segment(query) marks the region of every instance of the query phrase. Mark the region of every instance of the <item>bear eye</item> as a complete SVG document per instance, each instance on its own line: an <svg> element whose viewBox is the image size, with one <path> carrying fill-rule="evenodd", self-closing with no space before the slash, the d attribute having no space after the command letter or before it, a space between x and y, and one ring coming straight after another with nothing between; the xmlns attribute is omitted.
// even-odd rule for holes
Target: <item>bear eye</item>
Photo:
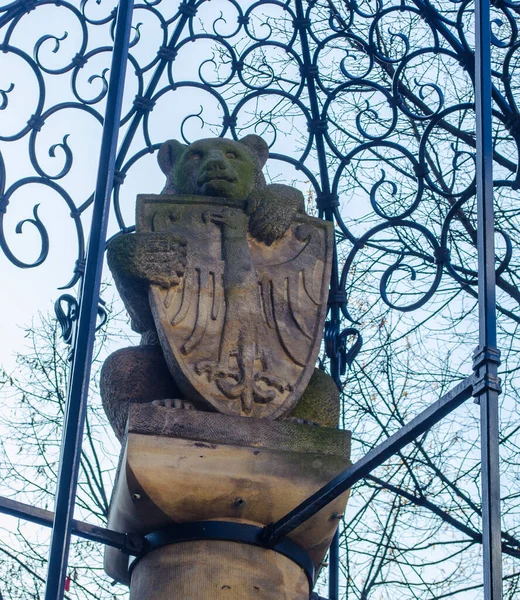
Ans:
<svg viewBox="0 0 520 600"><path fill-rule="evenodd" d="M202 154L199 152L193 152L190 157L191 160L199 160L202 158Z"/></svg>
<svg viewBox="0 0 520 600"><path fill-rule="evenodd" d="M232 151L227 151L226 153L226 157L232 159L236 159L237 157L236 153Z"/></svg>

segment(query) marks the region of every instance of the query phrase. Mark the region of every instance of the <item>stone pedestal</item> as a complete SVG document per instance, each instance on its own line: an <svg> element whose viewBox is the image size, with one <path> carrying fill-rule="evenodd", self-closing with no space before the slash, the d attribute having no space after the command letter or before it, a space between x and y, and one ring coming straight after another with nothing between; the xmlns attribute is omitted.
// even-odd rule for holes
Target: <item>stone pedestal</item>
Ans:
<svg viewBox="0 0 520 600"><path fill-rule="evenodd" d="M178 600L309 600L309 583L303 570L288 558L270 550L234 542L213 540L180 543L164 547L148 554L138 562L132 574L130 600L155 600L159 599Z"/></svg>
<svg viewBox="0 0 520 600"><path fill-rule="evenodd" d="M121 532L143 534L162 530L173 524L200 521L229 521L262 527L276 521L350 465L350 432L286 422L279 422L159 407L148 404L131 406L127 435L111 505L109 527ZM311 591L307 575L300 565L277 551L237 542L214 539L185 541L155 549L133 563L131 582L128 572L128 556L107 546L105 557L105 570L114 579L131 585L131 600L250 600L307 600ZM338 516L343 513L348 497L345 493L291 533L288 538L305 550L318 572L338 524Z"/></svg>

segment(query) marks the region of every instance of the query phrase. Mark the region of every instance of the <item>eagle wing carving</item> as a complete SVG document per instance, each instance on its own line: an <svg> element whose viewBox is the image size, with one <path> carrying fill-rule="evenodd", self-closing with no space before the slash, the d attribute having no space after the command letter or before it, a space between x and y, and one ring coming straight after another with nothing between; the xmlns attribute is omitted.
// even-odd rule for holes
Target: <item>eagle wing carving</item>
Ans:
<svg viewBox="0 0 520 600"><path fill-rule="evenodd" d="M293 235L302 244L295 254L282 261L257 266L264 318L268 327L276 332L279 343L285 352L297 365L304 366L309 359L309 353L320 324L320 310L325 300L322 293L324 269L324 241L319 231L314 231L305 225L300 225L294 228Z"/></svg>
<svg viewBox="0 0 520 600"><path fill-rule="evenodd" d="M174 377L188 398L208 404L220 412L258 417L275 418L289 412L301 395L312 374L319 349L326 311L332 241L331 224L305 215L298 216L282 239L268 247L248 234L248 217L242 207L202 198L190 205L181 195L155 198L156 209L176 215L168 223L168 230L184 236L187 241L187 267L179 285L168 289L152 285L150 291L150 303L165 356Z"/></svg>

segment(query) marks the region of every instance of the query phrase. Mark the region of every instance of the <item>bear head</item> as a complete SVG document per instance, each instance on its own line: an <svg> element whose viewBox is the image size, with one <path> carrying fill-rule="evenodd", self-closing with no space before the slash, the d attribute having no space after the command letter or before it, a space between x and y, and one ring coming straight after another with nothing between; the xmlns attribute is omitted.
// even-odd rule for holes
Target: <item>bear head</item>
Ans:
<svg viewBox="0 0 520 600"><path fill-rule="evenodd" d="M240 200L248 198L252 191L265 186L265 180L262 173L262 169L269 155L269 150L265 141L259 136L251 134L237 141L224 138L211 138L199 140L189 145L182 144L176 140L166 141L161 147L158 154L158 164L168 178L163 193L199 195L221 197Z"/></svg>

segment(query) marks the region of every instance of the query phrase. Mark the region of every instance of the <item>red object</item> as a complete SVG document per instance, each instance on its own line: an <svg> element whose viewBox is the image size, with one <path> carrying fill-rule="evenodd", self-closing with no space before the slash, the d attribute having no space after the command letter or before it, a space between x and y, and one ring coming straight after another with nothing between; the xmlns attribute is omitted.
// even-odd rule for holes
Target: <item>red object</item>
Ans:
<svg viewBox="0 0 520 600"><path fill-rule="evenodd" d="M71 579L70 575L67 575L65 582L65 584L64 588L65 592L68 592L70 589Z"/></svg>

